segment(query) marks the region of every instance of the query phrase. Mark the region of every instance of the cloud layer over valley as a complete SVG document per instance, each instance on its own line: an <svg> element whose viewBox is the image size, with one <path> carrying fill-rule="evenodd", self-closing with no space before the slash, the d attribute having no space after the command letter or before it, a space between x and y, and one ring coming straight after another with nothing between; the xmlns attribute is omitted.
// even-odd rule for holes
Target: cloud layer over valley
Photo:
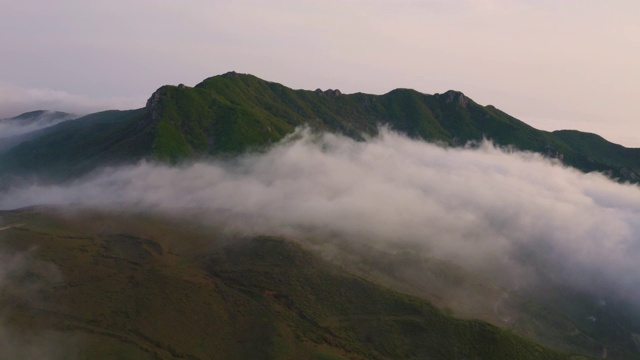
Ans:
<svg viewBox="0 0 640 360"><path fill-rule="evenodd" d="M487 141L475 149L447 149L383 130L380 137L362 143L331 135L315 135L303 130L264 153L248 155L228 162L200 162L174 167L149 163L103 170L71 184L52 186L35 185L15 187L0 195L0 209L10 209L39 204L76 204L111 209L155 210L172 214L186 214L245 233L299 236L329 236L333 238L410 245L432 255L476 268L523 276L533 268L543 269L544 275L562 281L569 281L584 290L611 291L625 299L640 299L640 276L636 260L640 254L640 191L637 186L618 184L598 174L583 174L536 154L497 149Z"/></svg>

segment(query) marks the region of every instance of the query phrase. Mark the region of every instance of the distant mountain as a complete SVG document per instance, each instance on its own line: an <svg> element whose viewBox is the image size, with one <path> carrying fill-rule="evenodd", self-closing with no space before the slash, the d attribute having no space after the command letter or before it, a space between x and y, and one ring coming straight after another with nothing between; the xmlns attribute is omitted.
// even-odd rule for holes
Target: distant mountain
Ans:
<svg viewBox="0 0 640 360"><path fill-rule="evenodd" d="M0 154L0 174L4 174L6 182L8 177L37 176L45 177L52 181L58 181L84 174L102 165L121 164L137 160L149 155L144 146L147 142L139 136L150 136L149 131L141 131L139 122L135 121L144 114L144 110L131 110L129 111L107 111L88 115L78 119L63 122L28 134L30 138Z"/></svg>
<svg viewBox="0 0 640 360"><path fill-rule="evenodd" d="M12 118L0 119L0 152L4 151L22 142L32 139L34 136L33 132L40 129L52 126L58 123L78 117L76 115L63 112L39 110L21 114Z"/></svg>
<svg viewBox="0 0 640 360"><path fill-rule="evenodd" d="M154 92L143 109L127 111L111 111L93 114L49 128L0 155L0 173L22 176L46 175L54 179L64 179L85 173L99 166L134 162L144 158L170 162L243 152L249 149L259 149L281 139L303 124L316 129L343 134L361 141L367 135L375 135L382 124L410 136L457 147L486 137L497 144L540 153L586 172L599 171L621 180L636 182L640 180L640 149L630 149L611 143L596 135L577 131L562 131L548 132L536 129L492 106L479 105L460 92L452 91L430 95L407 89L397 89L383 95L343 94L338 90L294 90L280 84L262 80L254 76L231 72L209 78L194 87L166 85Z"/></svg>
<svg viewBox="0 0 640 360"><path fill-rule="evenodd" d="M16 116L12 118L5 119L0 121L12 121L19 122L25 125L34 123L39 122L49 122L49 123L61 120L77 117L76 115L69 113L57 111L37 110L24 113Z"/></svg>

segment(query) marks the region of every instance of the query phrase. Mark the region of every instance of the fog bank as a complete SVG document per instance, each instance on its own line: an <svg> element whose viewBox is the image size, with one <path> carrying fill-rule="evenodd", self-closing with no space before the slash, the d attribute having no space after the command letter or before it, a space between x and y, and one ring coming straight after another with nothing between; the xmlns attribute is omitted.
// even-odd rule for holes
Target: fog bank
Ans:
<svg viewBox="0 0 640 360"><path fill-rule="evenodd" d="M53 112L46 111L32 118L24 119L0 119L0 141L9 141L8 137L24 134L51 126L55 125L62 122L76 118L77 116L69 113L67 116L61 116ZM0 150L4 147L0 144Z"/></svg>
<svg viewBox="0 0 640 360"><path fill-rule="evenodd" d="M600 174L583 174L536 154L501 150L486 141L477 149L447 149L383 130L380 136L367 142L359 142L333 135L314 135L305 131L299 132L262 154L248 155L229 162L201 162L176 167L147 163L132 166L106 169L71 184L60 186L22 186L0 195L0 208L9 209L38 204L77 204L117 210L154 210L174 214L186 214L239 231L250 233L302 236L308 235L369 241L418 244L428 254L478 268L488 268L515 275L527 273L533 268L561 281L570 281L584 289L613 291L626 298L640 299L640 272L636 264L640 248L640 192L637 186L614 183Z"/></svg>

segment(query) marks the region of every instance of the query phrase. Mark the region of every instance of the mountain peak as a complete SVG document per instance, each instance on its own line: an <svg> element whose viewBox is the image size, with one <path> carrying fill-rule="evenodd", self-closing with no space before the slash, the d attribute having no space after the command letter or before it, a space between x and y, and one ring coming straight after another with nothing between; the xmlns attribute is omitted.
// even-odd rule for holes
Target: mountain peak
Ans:
<svg viewBox="0 0 640 360"><path fill-rule="evenodd" d="M52 119L56 119L65 118L75 117L74 114L58 111L40 110L34 110L36 111L31 111L23 113L12 118L9 120L30 120L39 119L45 117Z"/></svg>
<svg viewBox="0 0 640 360"><path fill-rule="evenodd" d="M12 118L13 119L21 119L34 118L43 114L47 112L47 110L34 110L36 111L31 111L23 113Z"/></svg>
<svg viewBox="0 0 640 360"><path fill-rule="evenodd" d="M318 88L314 92L320 95L325 95L335 97L342 95L342 93L340 90L336 89L330 89L324 90L324 91Z"/></svg>

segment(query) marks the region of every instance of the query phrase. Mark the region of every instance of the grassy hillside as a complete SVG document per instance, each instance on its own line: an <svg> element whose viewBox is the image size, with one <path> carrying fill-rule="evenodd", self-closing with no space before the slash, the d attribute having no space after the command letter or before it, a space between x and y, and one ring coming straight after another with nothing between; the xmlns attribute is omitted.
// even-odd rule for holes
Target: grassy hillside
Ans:
<svg viewBox="0 0 640 360"><path fill-rule="evenodd" d="M572 149L574 154L580 154L580 161L584 162L581 168L588 169L592 169L608 172L614 177L636 182L640 181L640 158L638 149L634 149L626 148L620 145L612 143L595 134L588 133L572 130L562 130L551 133L560 139Z"/></svg>
<svg viewBox="0 0 640 360"><path fill-rule="evenodd" d="M406 247L397 245L385 250L365 243L340 241L334 242L324 239L320 248L326 253L330 253L332 261L353 274L398 291L427 299L449 314L468 319L481 319L551 347L568 352L584 354L599 358L606 352L609 359L640 359L640 353L634 339L639 331L640 315L635 310L635 304L625 304L614 300L606 294L597 295L578 290L549 278L530 284L517 283L504 286L495 274L489 276L485 273L471 271L466 264L458 264L425 255Z"/></svg>
<svg viewBox="0 0 640 360"><path fill-rule="evenodd" d="M398 89L381 96L362 94L343 94L335 90L319 91L292 90L276 83L267 82L250 75L229 73L210 78L192 88L182 86L161 88L153 96L148 106L162 125L162 141L158 141L157 155L164 156L172 152L177 156L201 152L217 153L239 151L278 140L298 126L306 124L318 129L341 133L359 139L364 135L376 134L379 125L387 125L410 136L452 144L463 144L470 140L481 140L484 134L502 143L510 143L510 139L517 139L522 148L544 150L538 143L547 141L547 135L497 111L487 111L460 93L454 92L431 96L407 89ZM536 141L529 141L527 136L517 132L527 133Z"/></svg>
<svg viewBox="0 0 640 360"><path fill-rule="evenodd" d="M67 180L86 173L100 166L119 164L134 162L146 156L150 151L153 138L153 127L148 123L141 120L145 112L140 109L125 111L107 111L88 115L79 119L66 121L57 125L37 131L29 136L29 139L13 147L5 153L0 155L0 174L13 177L32 177L37 175L55 181Z"/></svg>
<svg viewBox="0 0 640 360"><path fill-rule="evenodd" d="M604 141L594 142L591 134L575 132L569 137L566 132L549 132L538 130L491 106L480 106L460 92L450 91L443 94L428 95L407 89L397 89L383 95L343 94L336 90L317 91L293 90L279 84L262 80L253 76L231 72L226 74L209 78L192 88L181 85L177 87L165 86L153 95L147 107L159 123L154 150L155 156L173 161L197 155L241 152L277 141L298 126L307 125L317 129L340 133L357 139L376 134L379 125L386 125L409 136L456 146L488 138L501 145L542 153L585 171L601 171L609 173L613 177L634 181L640 180L636 175L640 170L640 149L629 149Z"/></svg>
<svg viewBox="0 0 640 360"><path fill-rule="evenodd" d="M0 246L3 264L0 286L0 342L6 338L25 339L21 342L7 343L3 351L19 358L39 351L56 354L61 358L176 359L545 359L576 359L581 358L550 350L483 321L457 319L445 314L425 300L393 291L342 270L320 258L299 245L283 239L267 237L237 238L222 235L214 229L183 221L158 218L139 214L135 216L41 208L1 212Z"/></svg>

